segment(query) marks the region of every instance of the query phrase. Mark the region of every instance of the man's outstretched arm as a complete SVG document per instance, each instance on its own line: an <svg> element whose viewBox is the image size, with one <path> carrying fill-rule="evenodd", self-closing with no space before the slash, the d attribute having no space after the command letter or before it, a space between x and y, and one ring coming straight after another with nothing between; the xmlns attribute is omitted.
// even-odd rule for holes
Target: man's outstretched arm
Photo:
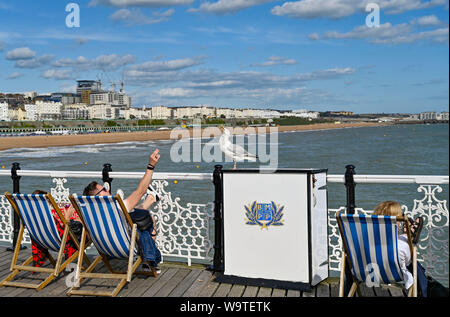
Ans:
<svg viewBox="0 0 450 317"><path fill-rule="evenodd" d="M129 213L137 205L144 194L145 194L150 183L153 175L153 171L152 167L156 166L158 162L160 157L159 151L157 148L150 156L148 165L143 178L141 180L137 188L130 196L126 198L125 203Z"/></svg>

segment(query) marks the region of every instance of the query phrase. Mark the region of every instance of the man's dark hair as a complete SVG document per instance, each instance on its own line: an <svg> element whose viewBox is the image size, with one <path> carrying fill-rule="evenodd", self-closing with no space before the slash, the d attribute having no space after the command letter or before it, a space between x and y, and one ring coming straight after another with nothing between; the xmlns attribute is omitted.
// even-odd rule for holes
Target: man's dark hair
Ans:
<svg viewBox="0 0 450 317"><path fill-rule="evenodd" d="M98 183L95 181L93 181L86 186L83 191L83 196L90 196L94 194L97 188Z"/></svg>

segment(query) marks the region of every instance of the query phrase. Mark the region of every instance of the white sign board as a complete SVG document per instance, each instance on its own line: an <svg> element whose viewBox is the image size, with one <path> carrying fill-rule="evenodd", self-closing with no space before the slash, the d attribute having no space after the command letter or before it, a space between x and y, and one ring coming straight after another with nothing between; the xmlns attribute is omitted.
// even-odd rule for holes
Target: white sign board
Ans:
<svg viewBox="0 0 450 317"><path fill-rule="evenodd" d="M223 173L223 182L224 268L224 274L248 278L277 280L284 281L310 283L310 272L308 226L308 173L280 173L264 174L239 172L241 173Z"/></svg>

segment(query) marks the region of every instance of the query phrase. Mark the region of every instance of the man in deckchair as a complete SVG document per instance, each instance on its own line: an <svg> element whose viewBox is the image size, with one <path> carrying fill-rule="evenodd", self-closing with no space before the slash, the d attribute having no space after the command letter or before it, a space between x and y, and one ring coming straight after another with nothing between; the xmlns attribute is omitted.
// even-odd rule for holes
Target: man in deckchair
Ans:
<svg viewBox="0 0 450 317"><path fill-rule="evenodd" d="M154 220L150 215L148 210L152 203L156 201L159 197L150 185L152 178L154 169L160 158L159 150L157 149L150 155L148 164L144 175L135 191L124 200L124 203L133 221L138 224L139 236L139 240L143 253L143 260L144 258L143 268L148 268L148 266L154 267L159 275L160 270L157 265L161 260L161 254L152 238L156 233ZM111 196L110 190L94 181L84 188L83 195L86 196ZM147 196L142 204L139 204L140 200L146 193ZM143 226L139 224L143 222Z"/></svg>

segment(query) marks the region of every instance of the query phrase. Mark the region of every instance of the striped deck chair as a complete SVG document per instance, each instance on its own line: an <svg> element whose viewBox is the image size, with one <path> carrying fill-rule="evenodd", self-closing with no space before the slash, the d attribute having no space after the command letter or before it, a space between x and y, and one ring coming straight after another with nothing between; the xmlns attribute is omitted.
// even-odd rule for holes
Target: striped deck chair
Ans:
<svg viewBox="0 0 450 317"><path fill-rule="evenodd" d="M343 244L343 255L341 261L341 271L339 296L343 298L344 294L345 265L349 265L352 273L353 283L348 296L351 297L357 292L358 296L362 296L358 284L365 283L369 286L375 286L378 284L391 284L403 282L403 274L400 268L397 249L397 222L405 222L408 235L408 243L412 257L414 284L409 288L408 296L417 297L417 251L415 246L413 246L409 225L406 217L398 217L371 215L355 214L345 214L337 213L337 220Z"/></svg>
<svg viewBox="0 0 450 317"><path fill-rule="evenodd" d="M68 295L116 296L127 282L130 282L133 274L140 274L157 277L157 273L153 268L151 272L142 272L136 271L138 267L142 262L142 258L138 252L138 234L136 224L133 224L125 206L120 196L82 196L70 195L69 198L81 219L83 224L81 247L86 239L86 234L91 239L99 254L99 255L85 271L82 271L80 258L79 260L75 276L76 284L69 290ZM92 291L79 289L82 280L89 278L118 279L119 283L111 292L97 291ZM119 259L128 259L128 264L127 271L123 272L113 270L109 261L110 258ZM92 273L93 269L102 261L109 273ZM136 260L133 259L138 256Z"/></svg>
<svg viewBox="0 0 450 317"><path fill-rule="evenodd" d="M33 288L39 291L43 288L62 272L66 267L70 263L81 253L81 257L89 266L90 262L84 252L80 252L79 244L77 239L73 233L55 201L50 194L41 195L21 194L11 194L6 191L5 196L21 220L20 228L10 268L12 272L4 280L0 282L0 286L9 286L29 288ZM48 257L50 262L55 268L36 267L29 265L33 260L33 255L26 259L21 265L17 265L20 248L25 227L30 235L31 239L44 249L57 252L59 257L55 260L48 251ZM11 281L22 271L27 271L45 273L49 275L39 284L16 282ZM78 250L63 263L62 260L68 236L73 241L75 246ZM60 237L58 231L51 209L55 210L63 223L64 229L63 238Z"/></svg>

